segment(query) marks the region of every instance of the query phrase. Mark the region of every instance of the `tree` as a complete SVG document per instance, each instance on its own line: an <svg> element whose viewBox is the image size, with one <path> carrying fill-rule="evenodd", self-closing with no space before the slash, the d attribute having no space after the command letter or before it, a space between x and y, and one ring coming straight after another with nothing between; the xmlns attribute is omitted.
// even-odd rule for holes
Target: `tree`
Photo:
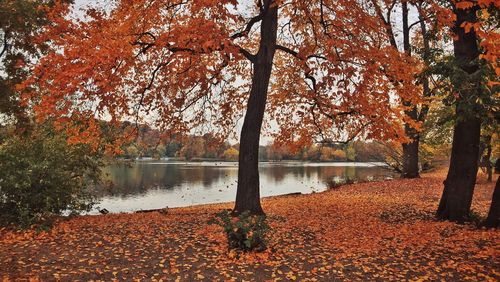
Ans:
<svg viewBox="0 0 500 282"><path fill-rule="evenodd" d="M165 154L168 157L175 157L181 149L183 145L174 138L169 139L169 140L166 145Z"/></svg>
<svg viewBox="0 0 500 282"><path fill-rule="evenodd" d="M20 103L20 98L14 86L26 79L29 73L25 67L33 58L37 58L45 48L42 44L36 48L34 42L36 34L47 24L46 12L41 8L49 4L53 1L44 1L40 0L34 1L9 0L0 2L0 109L0 113L17 124L19 129L26 126L29 121L29 118L24 108Z"/></svg>
<svg viewBox="0 0 500 282"><path fill-rule="evenodd" d="M487 217L484 223L485 226L489 228L496 228L500 227L500 175L497 180L493 194L492 200L489 212Z"/></svg>
<svg viewBox="0 0 500 282"><path fill-rule="evenodd" d="M134 159L138 158L140 156L140 152L136 146L134 145L129 145L126 149L125 151L125 155L127 158Z"/></svg>
<svg viewBox="0 0 500 282"><path fill-rule="evenodd" d="M404 53L403 59L413 62L414 66L405 70L413 74L414 80L406 81L390 80L396 85L404 83L416 84L415 90L420 92L418 99L402 101L407 117L404 121L404 128L407 139L402 142L401 162L401 178L419 178L419 151L421 140L421 125L425 120L429 109L428 104L428 98L432 96L435 88L431 88L431 83L429 70L437 53L442 52L442 50L437 51L433 46L445 29L451 15L448 9L438 1L431 1L419 0L415 1L401 0L384 1L370 0L376 14L383 23L387 34L387 39L394 50ZM418 20L410 23L410 7L418 14ZM399 7L401 12L401 21L391 21ZM401 43L397 39L397 30L401 30ZM417 32L411 32L414 27L418 28Z"/></svg>
<svg viewBox="0 0 500 282"><path fill-rule="evenodd" d="M402 139L405 135L398 122L405 116L401 107L390 102L401 98L412 100L413 91L389 84L389 77L398 81L413 81L413 75L399 71L411 65L386 44L384 26L357 0L327 0L282 2L277 0L256 1L252 4L233 0L167 1L136 1L119 1L109 11L95 6L87 10L84 19L70 19L70 5L58 4L49 12L51 26L40 40L49 42L53 50L35 66L33 76L23 84L39 89L25 95L26 103L32 103L39 120L53 117L81 138L98 135L86 126L88 121L97 117L109 117L111 124L117 124L124 120L143 121L151 118L162 132L177 133L210 128L219 136L228 136L234 129L236 120L245 113L240 139L238 183L235 212L249 211L254 214L263 214L259 194L258 149L265 111L279 126L279 141L306 145L319 136L325 140L351 140L358 136L374 139Z"/></svg>
<svg viewBox="0 0 500 282"><path fill-rule="evenodd" d="M320 151L320 160L323 161L330 161L334 159L335 158L334 153L335 153L335 149L328 147L322 147Z"/></svg>
<svg viewBox="0 0 500 282"><path fill-rule="evenodd" d="M196 158L200 158L204 157L205 153L205 140L201 137L191 137L193 138L189 138L189 140L187 144L180 150L179 155L180 157L184 157L186 160L190 160Z"/></svg>
<svg viewBox="0 0 500 282"><path fill-rule="evenodd" d="M496 111L491 114L487 114L483 119L484 120L482 125L480 142L479 157L479 167L483 169L487 174L487 181L492 183L493 179L493 162L492 157L499 155L498 148L500 148L499 144L498 133L500 130L500 124L498 123L500 120L500 111Z"/></svg>
<svg viewBox="0 0 500 282"><path fill-rule="evenodd" d="M316 161L320 159L321 155L321 151L319 147L315 145L307 147L306 146L306 151L304 152L303 159L306 160L312 160Z"/></svg>
<svg viewBox="0 0 500 282"><path fill-rule="evenodd" d="M437 216L442 219L462 222L468 220L478 168L478 163L481 123L481 119L478 113L479 108L478 99L482 92L479 58L480 51L478 44L478 39L475 29L467 29L466 24L478 23L477 14L479 7L477 3L467 2L473 6L454 4L453 9L456 18L453 30L456 37L454 41L455 68L451 74L451 79L454 89L454 93L460 98L457 98L455 114L456 118L454 127L450 165L447 177L444 183L444 189L437 212Z"/></svg>
<svg viewBox="0 0 500 282"><path fill-rule="evenodd" d="M224 151L222 155L223 159L233 161L238 160L239 151L234 148L231 147Z"/></svg>
<svg viewBox="0 0 500 282"><path fill-rule="evenodd" d="M320 159L322 161L345 161L346 159L346 153L342 150L336 149L329 147L324 147L320 149L321 154Z"/></svg>
<svg viewBox="0 0 500 282"><path fill-rule="evenodd" d="M348 144L348 145L345 149L346 159L350 161L355 161L357 156L357 152L356 152L354 144L352 142Z"/></svg>
<svg viewBox="0 0 500 282"><path fill-rule="evenodd" d="M487 180L488 182L492 182L493 172L493 166L491 161L492 145L492 135L488 133L484 134L485 129L483 126L483 133L481 134L480 141L480 145L478 161L478 165L481 169L481 167L485 169L487 174Z"/></svg>
<svg viewBox="0 0 500 282"><path fill-rule="evenodd" d="M371 161L385 162L386 158L384 150L382 145L377 142L372 142L354 141L353 144L356 154L356 161L366 162Z"/></svg>
<svg viewBox="0 0 500 282"><path fill-rule="evenodd" d="M405 141L402 145L402 167L401 176L404 178L414 178L419 177L418 157L419 137L414 124L410 124L409 122L405 122L404 127L405 133L409 140ZM394 1L388 2L372 0L372 3L377 14L380 19L386 26L387 37L392 47L398 52L398 45L395 36L395 32L392 25L391 18L394 9L398 1ZM403 46L403 53L408 57L407 59L411 58L410 31L408 19L408 1L402 0L401 3ZM409 117L411 122L417 122L418 108L410 101L403 101L404 106L407 107L406 113ZM409 71L413 71L416 75L417 70L413 69ZM401 83L398 81L393 81L393 83L397 84ZM385 16L382 7L385 7Z"/></svg>

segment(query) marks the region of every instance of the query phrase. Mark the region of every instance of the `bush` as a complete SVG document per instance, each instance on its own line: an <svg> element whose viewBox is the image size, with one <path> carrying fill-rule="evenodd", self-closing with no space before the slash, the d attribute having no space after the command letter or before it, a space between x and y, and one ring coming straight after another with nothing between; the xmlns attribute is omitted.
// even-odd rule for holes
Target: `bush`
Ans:
<svg viewBox="0 0 500 282"><path fill-rule="evenodd" d="M5 223L12 223L24 228L29 227L34 224L48 224L53 217L64 213L73 214L90 210L95 201L90 191L99 180L101 174L100 169L101 163L97 157L92 154L88 145L68 145L64 136L58 135L49 130L37 130L25 137L13 136L7 138L0 146L0 218Z"/></svg>
<svg viewBox="0 0 500 282"><path fill-rule="evenodd" d="M236 217L232 216L230 211L225 210L217 214L213 219L209 221L209 224L216 224L222 227L227 236L229 248L244 251L262 251L266 249L266 236L270 229L266 221L266 217L264 216L250 215L249 212L245 212Z"/></svg>

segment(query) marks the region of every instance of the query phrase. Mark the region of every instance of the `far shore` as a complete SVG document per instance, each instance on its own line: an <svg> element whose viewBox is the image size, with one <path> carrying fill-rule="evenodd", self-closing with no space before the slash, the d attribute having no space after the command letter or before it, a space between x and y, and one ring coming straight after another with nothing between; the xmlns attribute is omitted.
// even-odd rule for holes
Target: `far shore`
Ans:
<svg viewBox="0 0 500 282"><path fill-rule="evenodd" d="M126 158L117 158L114 160L132 162L137 161L163 161L184 163L189 162L196 163L209 162L218 163L216 162L233 163L238 163L238 160L230 160L214 158L197 158L189 159L173 157L164 157L160 158L146 157L143 157L134 159ZM327 161L315 160L308 160L286 159L281 160L259 160L259 163L328 163L351 164L355 163L364 164L376 164L382 166L388 166L383 162L375 160L371 161L362 161L340 160L331 160Z"/></svg>

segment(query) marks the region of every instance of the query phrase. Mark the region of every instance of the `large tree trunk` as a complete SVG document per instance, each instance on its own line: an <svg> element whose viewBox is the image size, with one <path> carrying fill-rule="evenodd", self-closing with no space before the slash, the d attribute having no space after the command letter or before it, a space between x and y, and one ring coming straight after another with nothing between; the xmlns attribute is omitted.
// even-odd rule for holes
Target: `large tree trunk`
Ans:
<svg viewBox="0 0 500 282"><path fill-rule="evenodd" d="M401 177L404 178L416 178L420 177L419 174L419 155L418 157L419 149L419 141L420 135L415 129L408 125L405 125L405 132L408 137L411 138L411 141L402 145L403 149L403 165ZM407 112L407 115L416 120L418 119L417 112L415 106L412 111Z"/></svg>
<svg viewBox="0 0 500 282"><path fill-rule="evenodd" d="M401 178L419 178L419 160L418 156L419 146L419 133L412 127L408 124L405 124L405 133L407 137L411 139L411 141L402 145L403 153L403 164ZM411 56L410 33L409 25L408 20L408 10L407 3L405 0L402 4L403 37L403 46L404 50L407 55ZM404 113L413 120L418 122L418 112L417 107L409 102L404 102L405 106L412 107Z"/></svg>
<svg viewBox="0 0 500 282"><path fill-rule="evenodd" d="M457 104L456 111L456 120L454 128L450 165L447 177L444 183L444 189L437 212L438 218L460 222L468 220L478 168L478 160L481 122L479 118L470 112L476 110L477 105L469 100L476 101L473 99L474 92L478 89L467 90L461 81L453 81L454 85L454 91L460 94ZM474 8L466 9L455 9L457 19L455 23L454 32L458 38L454 43L455 60L463 71L471 74L477 71L479 66L473 61L478 59L479 53L476 35L473 29L467 34L461 26L463 22L476 22L476 18L477 4Z"/></svg>
<svg viewBox="0 0 500 282"><path fill-rule="evenodd" d="M484 223L484 226L490 228L499 228L500 226L500 177L498 177L495 187L489 212L487 217Z"/></svg>
<svg viewBox="0 0 500 282"><path fill-rule="evenodd" d="M273 64L274 55L276 48L278 9L277 5L272 4L273 0L266 0L264 4L265 10L262 20L261 27L261 33L260 48L253 62L254 66L252 80L252 84L245 117L241 133L240 142L239 164L237 192L234 213L238 214L248 210L252 214L264 214L260 202L260 191L258 164L258 155L260 135L266 104L268 88Z"/></svg>

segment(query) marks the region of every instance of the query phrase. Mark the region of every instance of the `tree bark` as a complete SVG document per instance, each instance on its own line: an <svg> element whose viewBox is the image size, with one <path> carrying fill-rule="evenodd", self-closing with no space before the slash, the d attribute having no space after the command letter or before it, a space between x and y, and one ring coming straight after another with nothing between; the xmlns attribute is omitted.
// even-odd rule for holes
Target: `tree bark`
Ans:
<svg viewBox="0 0 500 282"><path fill-rule="evenodd" d="M276 49L278 14L278 9L273 0L266 0L264 3L264 8L261 26L261 36L259 50L253 62L253 68L252 84L245 117L241 133L240 144L238 179L236 201L233 213L238 214L247 211L253 214L264 214L263 210L260 203L260 189L258 165L258 157L260 134L266 105L268 88L272 69L274 56Z"/></svg>
<svg viewBox="0 0 500 282"><path fill-rule="evenodd" d="M437 212L437 218L454 221L463 222L469 219L470 209L478 168L478 160L481 122L477 115L472 114L477 108L473 95L475 90L465 90L461 81L453 81L455 93L459 93L459 97L456 108L456 120L454 128L450 165L447 177L444 183L444 189ZM475 73L478 69L476 61L479 55L477 39L474 29L467 33L461 26L463 22L476 22L476 17L477 5L469 9L455 9L455 13L457 17L454 28L457 39L454 43L455 60L463 71L469 74Z"/></svg>
<svg viewBox="0 0 500 282"><path fill-rule="evenodd" d="M488 182L492 182L493 180L493 169L492 164L490 160L491 159L492 147L491 141L493 136L489 135L485 137L486 151L486 155L484 156L484 160L483 162L485 166L487 174L487 180Z"/></svg>
<svg viewBox="0 0 500 282"><path fill-rule="evenodd" d="M419 165L418 167L419 161L418 155L419 145L419 139L411 141L410 143L403 144L403 168L401 176L403 178L420 178L419 171Z"/></svg>
<svg viewBox="0 0 500 282"><path fill-rule="evenodd" d="M498 177L495 187L489 212L487 217L484 223L484 226L488 228L499 228L500 226L500 177Z"/></svg>
<svg viewBox="0 0 500 282"><path fill-rule="evenodd" d="M403 178L419 178L419 158L418 154L419 148L419 133L412 127L408 124L405 124L405 133L407 137L411 139L411 141L402 145L403 153L403 164L401 176ZM408 18L408 3L404 0L402 4L403 38L403 44L404 52L409 56L411 56L410 33ZM412 108L404 113L413 120L418 121L418 112L417 107L409 102L405 102L404 105Z"/></svg>
<svg viewBox="0 0 500 282"><path fill-rule="evenodd" d="M405 132L408 137L411 138L411 141L402 145L403 151L403 164L401 176L403 178L416 178L420 177L419 172L419 155L418 157L419 149L420 134L413 128L407 124L405 124ZM412 107L414 108L406 113L406 114L414 120L418 120L416 107Z"/></svg>

